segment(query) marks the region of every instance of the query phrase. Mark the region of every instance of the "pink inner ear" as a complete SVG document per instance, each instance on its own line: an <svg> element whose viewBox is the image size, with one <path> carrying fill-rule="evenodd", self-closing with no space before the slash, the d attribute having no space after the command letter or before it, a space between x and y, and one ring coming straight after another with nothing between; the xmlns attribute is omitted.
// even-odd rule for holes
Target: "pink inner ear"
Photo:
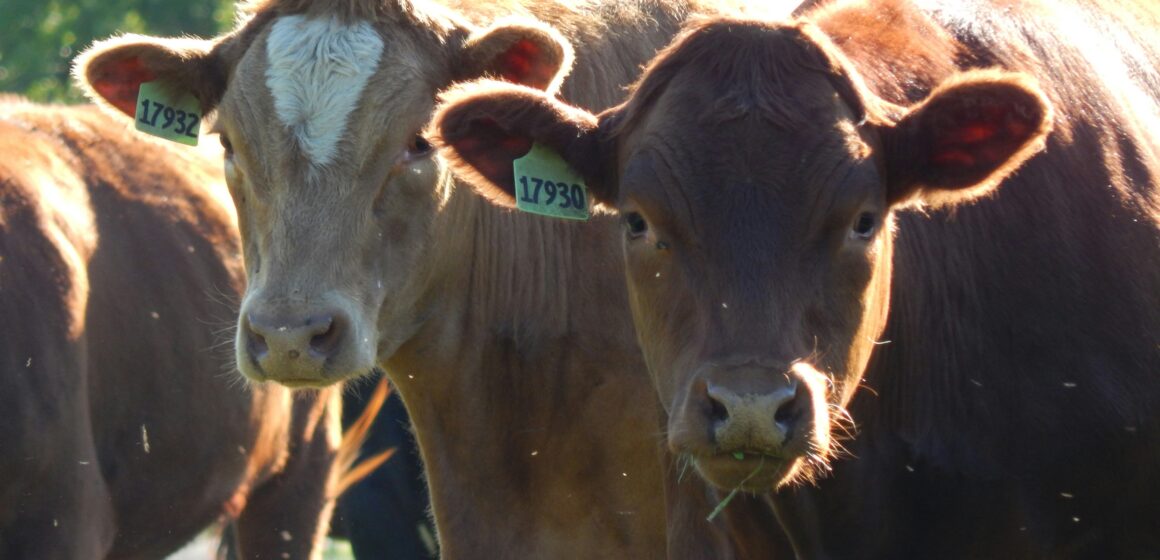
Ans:
<svg viewBox="0 0 1160 560"><path fill-rule="evenodd" d="M498 73L502 79L513 83L525 85L542 89L546 89L555 77L556 69L545 59L542 47L530 39L522 39L515 42L497 58Z"/></svg>
<svg viewBox="0 0 1160 560"><path fill-rule="evenodd" d="M95 91L103 97L112 105L126 114L131 116L135 114L138 93L141 84L155 79L155 74L145 66L139 56L116 59L103 63L97 68L90 72L90 82Z"/></svg>
<svg viewBox="0 0 1160 560"><path fill-rule="evenodd" d="M984 162L993 163L1008 156L1007 148L1012 139L1025 135L1027 128L1025 124L1010 118L1010 113L1002 107L989 107L961 113L952 127L942 130L936 140L932 159L933 163L946 166L972 167Z"/></svg>
<svg viewBox="0 0 1160 560"><path fill-rule="evenodd" d="M502 191L510 196L514 188L514 172L512 166L512 161L526 154L531 148L533 142L530 138L507 133L492 119L488 118L474 119L467 126L468 133L460 135L451 142L459 156Z"/></svg>

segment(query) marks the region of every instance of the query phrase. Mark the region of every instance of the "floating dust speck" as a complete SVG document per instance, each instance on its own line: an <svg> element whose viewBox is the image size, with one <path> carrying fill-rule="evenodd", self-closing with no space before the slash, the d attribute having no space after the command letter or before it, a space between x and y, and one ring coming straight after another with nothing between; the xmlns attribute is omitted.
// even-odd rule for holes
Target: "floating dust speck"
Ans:
<svg viewBox="0 0 1160 560"><path fill-rule="evenodd" d="M1068 381L1070 382L1063 382L1062 384L1064 388L1069 388L1069 389L1077 387L1077 383Z"/></svg>
<svg viewBox="0 0 1160 560"><path fill-rule="evenodd" d="M533 450L530 454L530 456L537 456L539 452L538 450Z"/></svg>
<svg viewBox="0 0 1160 560"><path fill-rule="evenodd" d="M1076 523L1080 522L1080 518L1076 516L1073 516L1072 519L1073 522Z"/></svg>
<svg viewBox="0 0 1160 560"><path fill-rule="evenodd" d="M151 318L155 319L156 320L160 318L160 317L159 313L155 311L151 311L150 314Z"/></svg>
<svg viewBox="0 0 1160 560"><path fill-rule="evenodd" d="M79 464L85 466L89 465L89 461L78 461Z"/></svg>
<svg viewBox="0 0 1160 560"><path fill-rule="evenodd" d="M1060 496L1066 499L1070 499L1074 498L1074 494L1073 494L1066 492L1060 492Z"/></svg>
<svg viewBox="0 0 1160 560"><path fill-rule="evenodd" d="M624 477L628 477L627 472L622 472L622 476Z"/></svg>
<svg viewBox="0 0 1160 560"><path fill-rule="evenodd" d="M293 536L292 535L289 531L284 530L280 532L280 536L284 541L288 542L293 540Z"/></svg>
<svg viewBox="0 0 1160 560"><path fill-rule="evenodd" d="M984 385L979 381L974 379L970 379L970 382L976 386L977 387L981 387Z"/></svg>
<svg viewBox="0 0 1160 560"><path fill-rule="evenodd" d="M150 453L150 445L147 430L145 424L141 424L141 429L142 441L143 449L146 454Z"/></svg>
<svg viewBox="0 0 1160 560"><path fill-rule="evenodd" d="M908 464L909 465L905 465L906 470L909 472L915 472L915 468L912 466Z"/></svg>
<svg viewBox="0 0 1160 560"><path fill-rule="evenodd" d="M54 518L53 521L53 527L58 527L60 526L59 521L58 519Z"/></svg>
<svg viewBox="0 0 1160 560"><path fill-rule="evenodd" d="M246 454L246 450L243 446L239 445L237 448L238 453L242 455L244 455Z"/></svg>
<svg viewBox="0 0 1160 560"><path fill-rule="evenodd" d="M723 302L722 301L721 306L724 309L728 309L728 307L727 303Z"/></svg>
<svg viewBox="0 0 1160 560"><path fill-rule="evenodd" d="M29 357L26 362L26 368L30 368L32 361L32 357Z"/></svg>

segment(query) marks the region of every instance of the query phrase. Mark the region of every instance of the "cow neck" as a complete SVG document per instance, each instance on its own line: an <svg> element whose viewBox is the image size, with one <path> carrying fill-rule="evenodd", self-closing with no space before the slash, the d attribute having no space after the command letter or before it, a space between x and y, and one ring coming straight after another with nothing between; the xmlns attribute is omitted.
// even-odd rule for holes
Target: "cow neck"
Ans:
<svg viewBox="0 0 1160 560"><path fill-rule="evenodd" d="M635 342L625 292L616 219L604 215L588 223L563 222L496 208L463 185L452 192L436 225L433 278L424 325L387 365L409 409L427 469L433 505L446 557L482 554L486 557L603 556L648 557L662 551L664 518L657 450L655 397ZM575 547L591 545L590 555Z"/></svg>

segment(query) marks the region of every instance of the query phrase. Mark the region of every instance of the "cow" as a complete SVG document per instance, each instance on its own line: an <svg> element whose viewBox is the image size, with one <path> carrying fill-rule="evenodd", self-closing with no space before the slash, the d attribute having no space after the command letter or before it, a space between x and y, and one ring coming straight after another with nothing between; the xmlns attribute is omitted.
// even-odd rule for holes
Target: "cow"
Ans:
<svg viewBox="0 0 1160 560"><path fill-rule="evenodd" d="M699 475L720 490L764 493L799 558L1151 558L1160 550L1160 484L1154 475L1160 468L1160 152L1160 10L1144 2L839 0L787 21L724 18L695 23L652 61L623 103L597 115L521 86L486 81L462 85L446 94L433 133L455 171L500 206L585 183L592 198L620 210L629 301L646 360L665 411L671 453L690 459ZM522 167L527 157L549 162L546 152L562 159L538 177ZM577 269L571 283L585 284L589 270Z"/></svg>
<svg viewBox="0 0 1160 560"><path fill-rule="evenodd" d="M219 518L235 519L244 558L310 558L325 533L341 470L336 392L296 395L279 386L244 387L233 377L229 355L216 350L222 328L229 326L243 283L236 226L217 159L185 148L172 149L137 134L95 107L45 106L9 97L0 102L0 271L0 487L0 558L116 559L165 557Z"/></svg>
<svg viewBox="0 0 1160 560"><path fill-rule="evenodd" d="M443 558L660 557L667 546L663 485L676 477L658 444L659 416L633 332L619 260L614 253L621 232L614 216L599 216L587 223L555 224L496 209L469 189L458 189L423 132L440 91L455 81L488 75L550 91L590 108L608 107L692 12L716 12L725 2L663 0L637 3L455 2L450 6L390 0L272 0L252 4L237 30L213 40L119 37L97 44L81 56L75 72L93 100L132 116L141 83L159 82L172 92L188 92L214 118L225 152L226 174L238 212L249 281L238 320L237 363L248 379L317 388L384 369L405 403L420 446ZM599 271L599 280L570 285L564 272L577 267Z"/></svg>

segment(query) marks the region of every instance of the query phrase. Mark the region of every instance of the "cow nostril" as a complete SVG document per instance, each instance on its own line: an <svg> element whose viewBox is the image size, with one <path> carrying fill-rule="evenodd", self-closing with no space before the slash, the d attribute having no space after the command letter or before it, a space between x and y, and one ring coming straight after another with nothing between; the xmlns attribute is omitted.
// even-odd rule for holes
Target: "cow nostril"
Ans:
<svg viewBox="0 0 1160 560"><path fill-rule="evenodd" d="M793 398L780 405L775 413L774 418L775 423L787 432L787 436L792 431L794 426L796 425L802 414L802 409L797 406L797 398Z"/></svg>
<svg viewBox="0 0 1160 560"><path fill-rule="evenodd" d="M709 395L710 411L710 419L716 424L720 424L726 422L729 417L728 409L722 402L711 395Z"/></svg>
<svg viewBox="0 0 1160 560"><path fill-rule="evenodd" d="M259 359L266 355L269 349L265 337L251 329L250 328L247 343L248 350L252 357L256 359Z"/></svg>
<svg viewBox="0 0 1160 560"><path fill-rule="evenodd" d="M311 337L309 344L310 350L314 353L324 357L333 354L338 347L341 340L343 328L342 322L336 317L326 322L322 328L320 328L318 333Z"/></svg>

